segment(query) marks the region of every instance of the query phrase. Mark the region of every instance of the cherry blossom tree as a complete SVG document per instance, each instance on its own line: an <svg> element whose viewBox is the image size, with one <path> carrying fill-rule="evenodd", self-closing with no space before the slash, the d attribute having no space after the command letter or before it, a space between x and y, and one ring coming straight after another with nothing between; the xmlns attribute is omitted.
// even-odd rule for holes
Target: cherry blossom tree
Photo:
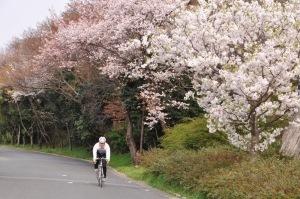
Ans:
<svg viewBox="0 0 300 199"><path fill-rule="evenodd" d="M119 88L124 89L130 84L137 85L136 96L141 102L141 107L148 113L147 124L151 126L158 122L164 122L167 115L165 111L167 106L186 107L186 103L176 97L180 89L187 93L185 98L194 97L200 106L206 110L211 133L218 130L227 132L229 139L234 145L252 152L263 151L281 133L283 123L289 120L298 110L299 99L295 85L299 78L299 58L300 4L295 0L288 1L258 0L245 1L215 0L194 0L188 1L162 0L123 0L117 1L95 0L71 1L63 16L52 16L49 24L42 29L38 36L39 48L35 48L33 55L18 56L19 70L20 77L27 87L32 88L54 80L55 73L61 69L76 72L86 79L97 78L97 70L119 82ZM125 107L128 121L127 140L132 156L136 155L136 147L133 139L130 109ZM65 81L65 87L77 94L72 85ZM17 64L9 65L6 71L14 71ZM22 78L27 71L31 72Z"/></svg>
<svg viewBox="0 0 300 199"><path fill-rule="evenodd" d="M173 0L146 0L125 0L117 1L95 0L87 0L85 1L74 1L69 4L69 10L78 14L76 20L66 22L62 19L58 18L54 20L57 27L57 32L48 35L44 46L41 50L41 54L36 57L39 64L49 68L66 68L80 72L82 68L91 67L96 67L100 69L101 73L119 82L119 88L126 88L126 85L136 81L139 82L145 75L141 75L141 71L135 67L147 62L148 56L145 51L148 46L147 42L149 35L152 35L158 26L162 26L172 13L173 11L181 6L181 2L178 3ZM132 127L129 108L125 106L128 126L126 139L133 158L136 153L136 148L132 134ZM136 96L143 100L142 96L146 96L137 91ZM160 107L155 107L158 111ZM142 82L141 86L146 84ZM150 103L145 104L150 106ZM150 114L150 109L147 110Z"/></svg>
<svg viewBox="0 0 300 199"><path fill-rule="evenodd" d="M156 68L162 66L166 67L162 70L158 70L151 74L159 78L177 77L184 71L191 71L192 77L193 89L187 93L187 97L195 97L199 105L206 110L209 123L210 133L219 130L226 132L232 144L253 153L265 150L282 131L282 124L290 120L297 111L300 103L295 84L299 79L300 37L300 9L298 1L289 1L282 3L271 0L262 1L226 0L198 0L199 4L177 12L172 24L167 28L159 29L157 34L151 38L150 45L148 51L152 52L152 56L146 67Z"/></svg>

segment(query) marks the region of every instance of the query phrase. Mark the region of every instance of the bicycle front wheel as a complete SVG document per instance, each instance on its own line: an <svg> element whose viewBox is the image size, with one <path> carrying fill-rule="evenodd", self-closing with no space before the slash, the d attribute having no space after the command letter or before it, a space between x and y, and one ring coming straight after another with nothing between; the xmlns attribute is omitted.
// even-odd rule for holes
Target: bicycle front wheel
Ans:
<svg viewBox="0 0 300 199"><path fill-rule="evenodd" d="M100 172L99 170L98 173L97 178L98 186L100 186L100 175L101 177Z"/></svg>

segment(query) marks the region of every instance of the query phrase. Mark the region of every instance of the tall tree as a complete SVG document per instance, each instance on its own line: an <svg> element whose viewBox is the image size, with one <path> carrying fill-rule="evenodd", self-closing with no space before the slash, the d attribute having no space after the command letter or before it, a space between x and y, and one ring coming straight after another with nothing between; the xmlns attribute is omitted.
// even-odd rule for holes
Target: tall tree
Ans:
<svg viewBox="0 0 300 199"><path fill-rule="evenodd" d="M155 66L166 65L173 69L173 73L166 72L165 76L180 75L185 69L192 72L193 91L187 93L187 97L195 96L199 105L205 109L209 122L209 128L212 133L217 130L226 131L232 144L243 149L253 152L265 150L281 132L284 126L280 125L291 119L299 106L299 97L294 83L299 76L300 40L300 28L299 1L289 1L284 4L272 0L264 1L249 1L239 0L235 1L225 0L199 0L199 4L180 11L176 15L172 24L168 29L159 30L159 34L152 38L150 49L153 53L151 64Z"/></svg>
<svg viewBox="0 0 300 199"><path fill-rule="evenodd" d="M57 25L57 32L53 34L50 40L48 39L45 46L42 50L41 54L38 58L40 65L44 65L50 67L58 67L71 68L78 70L92 66L99 68L102 73L118 81L118 84L121 89L126 88L127 84L133 81L132 76L138 77L139 71L132 71L132 60L141 63L145 62L144 46L140 45L145 41L144 36L150 34L154 31L156 26L161 25L176 7L177 4L173 1L169 1L153 0L149 1L143 0L136 0L128 1L126 0L116 1L94 0L92 1L75 1L70 4L69 9L77 13L79 17L77 21L72 23L66 23L62 20L58 20ZM128 125L127 132L127 140L133 160L135 161L136 152L136 148L132 133L132 120L130 110L124 103L124 107L127 113L127 121ZM128 46L132 41L137 45Z"/></svg>

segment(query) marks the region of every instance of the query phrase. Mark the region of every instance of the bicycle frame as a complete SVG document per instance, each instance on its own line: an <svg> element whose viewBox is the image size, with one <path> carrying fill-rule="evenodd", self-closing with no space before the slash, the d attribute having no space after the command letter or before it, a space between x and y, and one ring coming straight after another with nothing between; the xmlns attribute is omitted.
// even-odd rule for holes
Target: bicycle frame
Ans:
<svg viewBox="0 0 300 199"><path fill-rule="evenodd" d="M104 176L103 169L103 160L107 159L105 158L97 158L97 160L101 160L99 162L98 169L99 173L98 171L98 180L97 178L98 182L98 187L99 185L102 189L104 181L103 180Z"/></svg>

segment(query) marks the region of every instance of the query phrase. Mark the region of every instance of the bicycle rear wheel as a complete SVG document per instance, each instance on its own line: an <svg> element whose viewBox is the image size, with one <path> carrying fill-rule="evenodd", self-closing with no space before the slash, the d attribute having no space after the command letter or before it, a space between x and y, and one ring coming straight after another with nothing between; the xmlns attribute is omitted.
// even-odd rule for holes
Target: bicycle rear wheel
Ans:
<svg viewBox="0 0 300 199"><path fill-rule="evenodd" d="M103 185L103 171L102 167L100 167L99 176L99 185L102 189Z"/></svg>

